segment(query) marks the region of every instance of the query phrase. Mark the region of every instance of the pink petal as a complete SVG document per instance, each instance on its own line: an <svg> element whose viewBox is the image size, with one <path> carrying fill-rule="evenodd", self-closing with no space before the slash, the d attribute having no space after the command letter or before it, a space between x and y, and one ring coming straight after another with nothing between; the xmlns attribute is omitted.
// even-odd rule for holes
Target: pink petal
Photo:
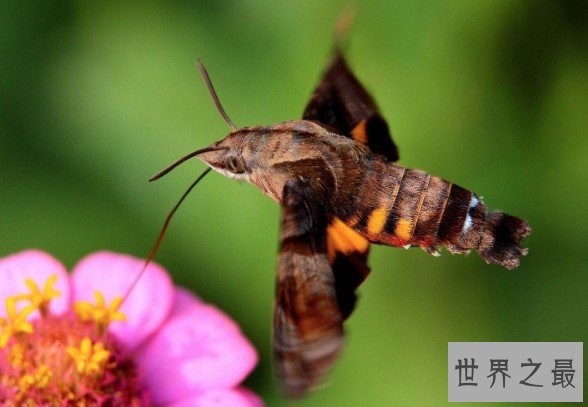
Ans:
<svg viewBox="0 0 588 407"><path fill-rule="evenodd" d="M170 319L141 350L137 358L138 365L143 369L144 379L153 399L153 403L166 403L178 401L190 396L194 396L211 389L224 389L236 386L251 372L258 360L256 351L240 331L237 324L215 307L207 304L201 304Z"/></svg>
<svg viewBox="0 0 588 407"><path fill-rule="evenodd" d="M37 250L27 250L0 259L0 316L6 316L5 303L6 298L18 294L23 294L30 293L30 289L25 285L25 281L28 277L35 281L40 290L43 290L45 284L48 278L54 275L58 276L54 288L59 291L62 295L53 299L49 306L51 313L57 315L63 314L69 308L71 295L69 277L65 268L60 262L50 255L44 252Z"/></svg>
<svg viewBox="0 0 588 407"><path fill-rule="evenodd" d="M263 407L264 403L259 397L249 390L246 392L239 388L240 389L220 389L210 390L198 395L187 398L167 405L170 407Z"/></svg>
<svg viewBox="0 0 588 407"><path fill-rule="evenodd" d="M239 387L235 389L233 389L233 390L240 393L243 397L245 397L249 400L250 406L255 407L263 407L264 403L262 399L255 393L251 390L247 388L243 387Z"/></svg>
<svg viewBox="0 0 588 407"><path fill-rule="evenodd" d="M109 331L115 335L128 350L132 350L136 348L148 337L159 328L167 318L172 306L174 295L173 284L165 269L153 262L151 263L119 310L126 315L127 321L115 321L109 325ZM116 297L123 297L143 266L145 261L131 256L108 252L97 252L82 259L74 268L72 275L72 288L75 301L83 300L95 303L94 296L94 291L100 291L108 304Z"/></svg>
<svg viewBox="0 0 588 407"><path fill-rule="evenodd" d="M203 303L202 300L190 291L184 288L176 286L175 289L175 294L172 309L168 317L171 318L191 309L195 306Z"/></svg>

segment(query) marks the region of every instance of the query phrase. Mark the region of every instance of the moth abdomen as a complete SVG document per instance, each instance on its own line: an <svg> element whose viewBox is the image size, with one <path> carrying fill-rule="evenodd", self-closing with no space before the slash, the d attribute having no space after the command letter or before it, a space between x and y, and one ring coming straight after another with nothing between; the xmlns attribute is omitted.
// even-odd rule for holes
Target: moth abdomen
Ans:
<svg viewBox="0 0 588 407"><path fill-rule="evenodd" d="M479 254L488 263L501 265L509 269L513 269L519 266L520 262L520 257L528 254L528 249L520 247L520 241L531 233L531 228L525 221L517 217L506 214L497 211L487 213L485 221L485 228L483 232L477 249Z"/></svg>
<svg viewBox="0 0 588 407"><path fill-rule="evenodd" d="M373 243L397 246L419 246L432 254L439 254L438 247L443 246L453 253L463 253L475 248L487 262L502 265L507 268L518 267L519 257L526 254L526 250L519 246L521 239L530 233L530 228L523 220L500 212L488 212L484 204L477 195L466 189L421 170L404 168L375 157L368 165L364 176L363 187L357 196L354 206L355 212L344 219L346 223Z"/></svg>
<svg viewBox="0 0 588 407"><path fill-rule="evenodd" d="M436 234L436 236L428 236L429 241L421 242L417 236L413 236L413 243L430 249L426 251L435 253L434 246L443 245L452 253L460 253L467 252L471 249L475 249L486 262L503 266L509 270L518 267L520 263L520 257L526 255L528 250L520 246L520 241L531 233L531 229L525 221L517 217L497 211L489 212L481 199L475 194L455 184L450 184L446 181L440 180L450 185L449 191ZM422 209L419 218L424 217ZM431 241L434 245L427 245ZM442 200L445 194L441 193Z"/></svg>

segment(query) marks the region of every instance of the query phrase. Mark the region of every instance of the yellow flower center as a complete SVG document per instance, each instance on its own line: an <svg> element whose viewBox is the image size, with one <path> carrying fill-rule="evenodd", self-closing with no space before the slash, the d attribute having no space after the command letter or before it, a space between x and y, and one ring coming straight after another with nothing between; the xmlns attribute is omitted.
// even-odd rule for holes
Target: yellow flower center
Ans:
<svg viewBox="0 0 588 407"><path fill-rule="evenodd" d="M90 376L95 375L100 377L103 373L103 369L107 362L110 356L110 352L104 348L103 343L97 343L93 344L90 338L84 336L79 347L71 346L67 347L67 352L75 361L77 372L83 375Z"/></svg>
<svg viewBox="0 0 588 407"><path fill-rule="evenodd" d="M33 305L30 305L19 311L16 310L16 299L13 297L9 297L6 301L7 318L0 318L0 327L1 331L0 336L0 349L5 348L11 338L21 333L27 333L29 334L33 332L33 325L25 319L37 308Z"/></svg>
<svg viewBox="0 0 588 407"><path fill-rule="evenodd" d="M8 356L8 360L10 364L16 367L22 367L24 364L24 351L22 345L18 344L15 344L10 348Z"/></svg>
<svg viewBox="0 0 588 407"><path fill-rule="evenodd" d="M18 384L18 390L17 399L21 399L25 397L26 393L32 389L37 389L41 390L47 387L50 383L51 379L53 375L52 371L45 365L41 365L34 374L25 374L19 379Z"/></svg>
<svg viewBox="0 0 588 407"><path fill-rule="evenodd" d="M74 308L75 312L82 321L93 321L101 332L113 321L125 321L126 319L125 315L118 310L122 302L122 297L116 297L107 307L104 297L99 291L94 291L94 297L96 302L95 306L93 303L85 301L79 301L74 304Z"/></svg>
<svg viewBox="0 0 588 407"><path fill-rule="evenodd" d="M35 281L29 278L25 279L25 283L30 290L30 294L22 294L14 297L17 301L26 300L28 301L38 309L42 315L46 315L48 311L48 305L52 299L60 296L62 294L57 290L53 288L57 280L58 276L54 274L48 278L43 288L43 291L40 290Z"/></svg>
<svg viewBox="0 0 588 407"><path fill-rule="evenodd" d="M0 405L19 405L94 405L103 404L140 405L146 396L140 389L135 365L129 358L122 356L115 339L105 330L112 321L125 321L125 315L118 310L123 298L117 298L107 305L102 294L98 292L93 293L97 304L82 302L75 303L75 310L60 316L50 315L49 310L50 301L61 294L53 288L57 277L52 275L45 284L42 291L32 279L25 280L31 293L14 295L5 301L6 317L0 319ZM28 317L37 309L42 317L28 322ZM18 302L26 302L18 308Z"/></svg>

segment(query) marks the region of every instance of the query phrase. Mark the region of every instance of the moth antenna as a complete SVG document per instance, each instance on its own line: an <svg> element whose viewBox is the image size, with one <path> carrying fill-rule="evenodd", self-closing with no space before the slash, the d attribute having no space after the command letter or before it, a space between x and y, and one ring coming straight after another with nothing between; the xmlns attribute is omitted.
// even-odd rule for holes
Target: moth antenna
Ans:
<svg viewBox="0 0 588 407"><path fill-rule="evenodd" d="M197 150L181 158L150 178L149 181L150 182L157 180L165 175L184 162L193 157L200 154L211 151L226 150L229 148L222 146L220 147L209 147Z"/></svg>
<svg viewBox="0 0 588 407"><path fill-rule="evenodd" d="M169 226L171 220L178 208L193 189L211 170L211 168L207 168L189 187L184 193L172 209L168 214L155 243L143 266L125 293L122 300L121 304L124 303L154 258L161 244Z"/></svg>
<svg viewBox="0 0 588 407"><path fill-rule="evenodd" d="M355 20L357 13L357 6L353 4L346 6L341 13L335 25L335 33L334 37L335 47L336 51L341 51L345 45L351 29Z"/></svg>
<svg viewBox="0 0 588 407"><path fill-rule="evenodd" d="M221 104L217 94L215 90L209 75L206 69L202 63L197 59L196 64L203 78L210 94L219 112L222 116L225 121L233 130L237 129L236 127L225 111Z"/></svg>

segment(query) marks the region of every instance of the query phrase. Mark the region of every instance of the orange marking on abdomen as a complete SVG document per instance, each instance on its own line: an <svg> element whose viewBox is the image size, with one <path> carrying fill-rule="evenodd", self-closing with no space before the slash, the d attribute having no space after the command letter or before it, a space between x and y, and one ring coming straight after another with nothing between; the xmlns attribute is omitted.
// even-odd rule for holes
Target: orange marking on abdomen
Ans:
<svg viewBox="0 0 588 407"><path fill-rule="evenodd" d="M388 212L387 208L377 208L371 213L368 219L367 227L367 231L368 237L372 240L377 240L386 223Z"/></svg>
<svg viewBox="0 0 588 407"><path fill-rule="evenodd" d="M411 220L402 218L398 220L395 230L395 234L400 238L408 242L410 239L412 235L413 226Z"/></svg>

